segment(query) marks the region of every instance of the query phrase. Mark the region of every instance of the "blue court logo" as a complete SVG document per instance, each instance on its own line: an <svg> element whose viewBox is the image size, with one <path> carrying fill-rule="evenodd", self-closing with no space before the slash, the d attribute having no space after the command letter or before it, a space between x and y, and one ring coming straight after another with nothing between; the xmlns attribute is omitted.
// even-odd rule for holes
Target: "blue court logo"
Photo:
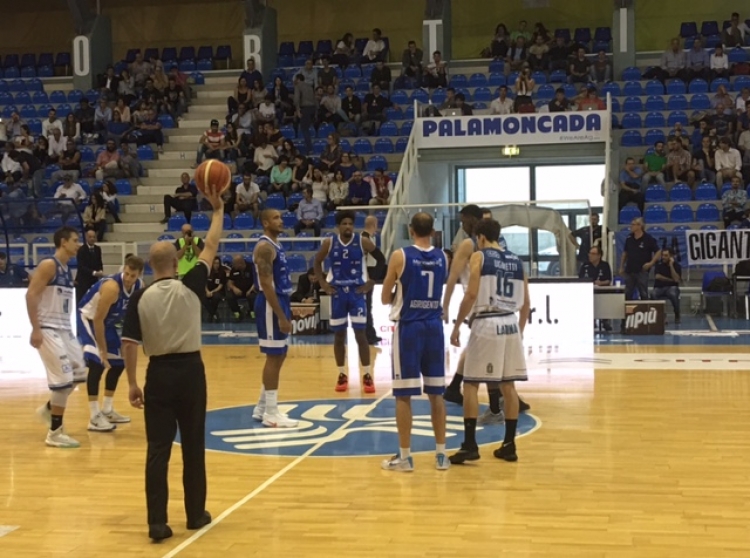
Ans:
<svg viewBox="0 0 750 558"><path fill-rule="evenodd" d="M380 402L364 399L295 401L278 405L281 411L300 421L298 427L293 429L268 429L252 419L253 406L235 407L208 411L206 422L206 446L208 450L256 455L289 456L297 457L311 450L314 457L342 457L390 455L398 450L398 441L395 414L395 400L390 398ZM430 419L430 408L428 400L414 398L412 402L413 417L412 440L412 452L434 452L434 440ZM458 449L463 438L463 422L461 407L447 403L447 449ZM479 445L499 444L504 438L504 425L477 427L476 437ZM541 424L533 415L524 414L519 416L518 435L522 436L531 433ZM480 414L487 406L481 405Z"/></svg>

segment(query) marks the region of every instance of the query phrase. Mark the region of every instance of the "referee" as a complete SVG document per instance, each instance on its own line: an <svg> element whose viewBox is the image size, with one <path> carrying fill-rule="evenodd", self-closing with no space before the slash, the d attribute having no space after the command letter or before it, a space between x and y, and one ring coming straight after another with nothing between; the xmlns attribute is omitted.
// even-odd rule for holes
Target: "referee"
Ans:
<svg viewBox="0 0 750 558"><path fill-rule="evenodd" d="M172 536L167 517L168 495L168 468L173 443L179 425L182 446L184 499L189 530L199 529L211 522L211 515L206 511L205 424L207 398L205 372L201 356L201 308L209 273L223 229L223 202L221 196L213 192L205 194L213 208L212 221L197 265L180 280L175 279L178 268L177 252L173 243L160 241L151 247L149 259L156 279L149 287L136 293L131 297L124 322L122 337L124 359L130 386L129 399L134 408L143 408L147 440L146 493L150 539L160 541ZM142 343L145 354L149 357L145 387L142 392L136 377L138 345Z"/></svg>

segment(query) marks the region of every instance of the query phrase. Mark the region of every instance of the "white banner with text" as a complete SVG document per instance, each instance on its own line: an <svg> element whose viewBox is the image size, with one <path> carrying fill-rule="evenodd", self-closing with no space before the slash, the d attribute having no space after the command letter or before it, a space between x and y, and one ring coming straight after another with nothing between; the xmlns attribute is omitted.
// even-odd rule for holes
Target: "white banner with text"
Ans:
<svg viewBox="0 0 750 558"><path fill-rule="evenodd" d="M685 231L688 261L689 265L712 265L735 264L740 261L750 259L750 230L740 229L736 230L713 230Z"/></svg>

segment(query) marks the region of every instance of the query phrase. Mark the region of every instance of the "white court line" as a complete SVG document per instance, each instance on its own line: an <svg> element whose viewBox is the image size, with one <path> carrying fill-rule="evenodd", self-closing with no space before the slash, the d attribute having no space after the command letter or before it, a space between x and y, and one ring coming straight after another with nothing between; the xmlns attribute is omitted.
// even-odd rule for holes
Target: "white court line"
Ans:
<svg viewBox="0 0 750 558"><path fill-rule="evenodd" d="M286 474L315 452L326 443L326 438L316 444L279 471L273 475L254 490L224 511L209 524L197 531L191 536L176 547L161 557L163 558L172 558L178 554L199 539L227 517L243 506L248 502ZM391 394L391 390L389 390L370 404L366 410L363 409L365 415L370 412L387 397ZM358 420L358 417L353 417L331 433L332 436L334 433L346 428Z"/></svg>
<svg viewBox="0 0 750 558"><path fill-rule="evenodd" d="M712 316L708 314L705 314L705 317L708 323L709 328L711 332L718 332L718 329Z"/></svg>

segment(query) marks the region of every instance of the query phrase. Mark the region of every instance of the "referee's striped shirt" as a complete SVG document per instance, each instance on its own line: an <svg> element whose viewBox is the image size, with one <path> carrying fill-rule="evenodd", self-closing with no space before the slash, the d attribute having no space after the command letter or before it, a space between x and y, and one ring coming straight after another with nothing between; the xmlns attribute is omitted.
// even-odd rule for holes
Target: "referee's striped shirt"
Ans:
<svg viewBox="0 0 750 558"><path fill-rule="evenodd" d="M200 259L198 264L180 280L168 278L157 280L145 289L138 291L131 296L123 326L122 339L143 344L144 352L150 357L166 355L199 352L201 347L201 308L209 273L209 265Z"/></svg>

